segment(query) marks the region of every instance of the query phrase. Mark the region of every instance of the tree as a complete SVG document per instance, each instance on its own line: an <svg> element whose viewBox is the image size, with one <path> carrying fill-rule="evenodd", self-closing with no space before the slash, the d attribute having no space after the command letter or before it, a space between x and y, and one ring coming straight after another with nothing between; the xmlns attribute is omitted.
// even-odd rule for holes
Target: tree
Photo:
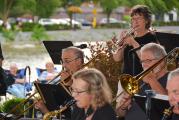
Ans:
<svg viewBox="0 0 179 120"><path fill-rule="evenodd" d="M118 7L118 0L101 0L100 3L100 4L103 9L103 10L107 15L107 23L109 23L109 20L110 16L114 9Z"/></svg>
<svg viewBox="0 0 179 120"><path fill-rule="evenodd" d="M36 0L36 6L35 10L33 14L38 16L41 17L49 17L53 14L56 9L56 8L60 7L61 2L59 1L61 0Z"/></svg>
<svg viewBox="0 0 179 120"><path fill-rule="evenodd" d="M72 28L72 22L73 14L76 13L81 13L82 12L80 8L78 7L81 5L82 1L80 0L61 0L61 5L66 11L70 19L70 25Z"/></svg>
<svg viewBox="0 0 179 120"><path fill-rule="evenodd" d="M5 25L6 25L8 18L8 17L12 16L15 17L31 11L32 11L32 9L33 7L31 6L35 6L35 0L24 0L26 1L18 0L0 0L0 18L3 20L4 24Z"/></svg>

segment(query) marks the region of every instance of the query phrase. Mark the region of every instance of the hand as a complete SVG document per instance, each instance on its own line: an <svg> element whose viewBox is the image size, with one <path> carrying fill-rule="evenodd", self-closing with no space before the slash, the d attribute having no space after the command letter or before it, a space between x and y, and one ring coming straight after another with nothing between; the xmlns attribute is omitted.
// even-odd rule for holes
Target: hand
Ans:
<svg viewBox="0 0 179 120"><path fill-rule="evenodd" d="M120 103L121 106L119 107L122 109L128 109L129 105L130 107L131 101L131 96L127 93L125 92L122 97Z"/></svg>
<svg viewBox="0 0 179 120"><path fill-rule="evenodd" d="M62 71L61 72L61 79L65 79L69 77L70 75L71 77L71 75L68 71L64 70Z"/></svg>
<svg viewBox="0 0 179 120"><path fill-rule="evenodd" d="M128 35L130 36L126 36L127 32L128 31L124 31L121 33L120 40L121 38L121 43L124 47L124 45L127 46L125 45L134 46L132 47L136 48L140 46L135 40L132 36ZM120 46L121 46L121 45L120 44Z"/></svg>
<svg viewBox="0 0 179 120"><path fill-rule="evenodd" d="M42 100L38 100L40 101L34 101L35 103L35 109L37 109L41 111L42 113L46 113L49 112L49 111L46 106Z"/></svg>

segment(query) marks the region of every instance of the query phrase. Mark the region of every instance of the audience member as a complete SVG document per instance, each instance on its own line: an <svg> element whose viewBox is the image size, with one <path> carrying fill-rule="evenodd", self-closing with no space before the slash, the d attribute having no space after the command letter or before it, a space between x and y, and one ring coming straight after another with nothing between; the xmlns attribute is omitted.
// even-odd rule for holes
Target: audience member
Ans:
<svg viewBox="0 0 179 120"><path fill-rule="evenodd" d="M14 63L10 65L10 69L8 75L8 76L14 78L14 81L9 81L7 82L6 80L6 82L8 86L7 91L13 95L20 98L25 98L26 96L26 92L24 83L27 81L24 80L24 76L18 73L18 68L16 64Z"/></svg>
<svg viewBox="0 0 179 120"><path fill-rule="evenodd" d="M55 77L58 73L54 66L55 65L51 62L47 62L45 66L46 68L46 70L42 72L39 78L37 79L41 82L48 82L52 80L54 77L55 79Z"/></svg>

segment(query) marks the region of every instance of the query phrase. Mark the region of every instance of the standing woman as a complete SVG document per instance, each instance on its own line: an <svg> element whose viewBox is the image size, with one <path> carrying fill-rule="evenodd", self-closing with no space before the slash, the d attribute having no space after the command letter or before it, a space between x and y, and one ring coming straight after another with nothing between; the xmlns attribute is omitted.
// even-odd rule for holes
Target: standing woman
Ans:
<svg viewBox="0 0 179 120"><path fill-rule="evenodd" d="M158 43L155 33L150 31L151 25L151 12L147 6L143 5L137 5L133 7L131 11L131 27L134 31L133 35L136 37L130 36L126 38L125 38L119 47L118 51L115 53L113 55L114 60L118 62L123 60L123 68L122 72L128 74L135 75L141 72L142 70L142 66L141 66L139 58L140 56L137 50L135 51L130 51L133 49L138 48L142 45L152 42ZM123 31L120 36L121 39L123 39L126 33L126 31Z"/></svg>
<svg viewBox="0 0 179 120"><path fill-rule="evenodd" d="M105 77L104 76L101 72L95 69L84 69L86 70L81 70L75 73L72 77L73 81L72 88L72 95L76 101L76 105L73 110L72 115L72 119L75 120L117 120L116 115L111 105L110 105L112 98L112 94L108 84Z"/></svg>

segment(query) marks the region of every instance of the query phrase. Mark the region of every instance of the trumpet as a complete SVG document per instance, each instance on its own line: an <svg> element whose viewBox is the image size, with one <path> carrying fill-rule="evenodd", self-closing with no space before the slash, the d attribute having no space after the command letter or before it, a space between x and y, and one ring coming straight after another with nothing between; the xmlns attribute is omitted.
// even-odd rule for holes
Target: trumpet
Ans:
<svg viewBox="0 0 179 120"><path fill-rule="evenodd" d="M130 36L134 33L135 30L134 28L129 29L122 38L118 40L115 35L114 37L112 38L113 44L111 49L111 52L114 54L117 53L117 51L119 50L119 46L122 46L125 38L129 37ZM113 41L113 40L115 40ZM115 42L114 41L115 41Z"/></svg>

